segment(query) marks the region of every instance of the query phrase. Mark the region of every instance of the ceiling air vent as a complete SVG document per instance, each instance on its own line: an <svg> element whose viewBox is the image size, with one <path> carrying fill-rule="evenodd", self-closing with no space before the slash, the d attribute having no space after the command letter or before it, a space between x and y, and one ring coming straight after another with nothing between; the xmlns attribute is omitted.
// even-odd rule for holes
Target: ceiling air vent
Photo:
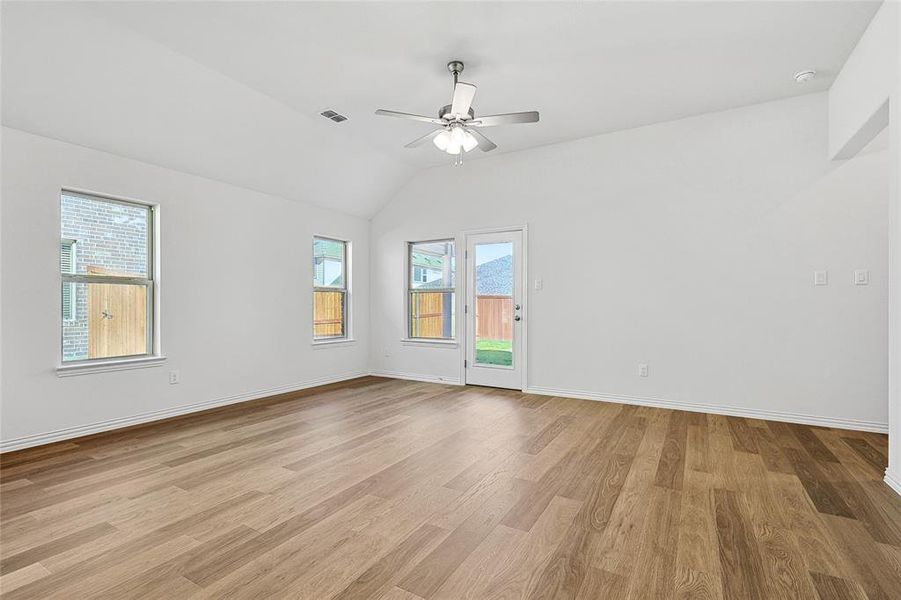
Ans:
<svg viewBox="0 0 901 600"><path fill-rule="evenodd" d="M332 110L326 110L319 114L337 123L347 120L348 118Z"/></svg>

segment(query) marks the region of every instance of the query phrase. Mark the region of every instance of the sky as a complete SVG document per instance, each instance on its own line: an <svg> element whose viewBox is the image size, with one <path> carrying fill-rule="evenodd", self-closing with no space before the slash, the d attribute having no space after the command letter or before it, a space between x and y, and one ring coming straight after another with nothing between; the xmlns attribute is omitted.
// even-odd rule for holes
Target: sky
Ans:
<svg viewBox="0 0 901 600"><path fill-rule="evenodd" d="M496 259L500 257L512 254L512 243L508 242L498 242L500 243L482 244L477 244L475 250L475 263L477 266Z"/></svg>

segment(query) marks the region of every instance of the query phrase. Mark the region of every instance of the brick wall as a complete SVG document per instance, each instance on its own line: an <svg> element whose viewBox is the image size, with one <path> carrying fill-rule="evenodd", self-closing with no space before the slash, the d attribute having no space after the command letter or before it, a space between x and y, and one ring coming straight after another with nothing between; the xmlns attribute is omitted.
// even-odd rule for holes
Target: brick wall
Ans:
<svg viewBox="0 0 901 600"><path fill-rule="evenodd" d="M147 211L139 207L63 194L61 200L61 238L75 240L75 273L87 275L89 267L95 266L122 274L145 277L147 258ZM64 361L86 359L88 354L87 284L75 284L74 297L75 307L74 320L64 321L62 347Z"/></svg>

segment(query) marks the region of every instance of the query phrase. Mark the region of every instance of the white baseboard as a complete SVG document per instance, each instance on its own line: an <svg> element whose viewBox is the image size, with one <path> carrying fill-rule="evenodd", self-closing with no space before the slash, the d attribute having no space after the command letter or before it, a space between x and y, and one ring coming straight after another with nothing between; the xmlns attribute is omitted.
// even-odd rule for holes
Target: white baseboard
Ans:
<svg viewBox="0 0 901 600"><path fill-rule="evenodd" d="M368 371L353 372L260 390L238 394L231 396L124 417L6 440L0 441L0 453L27 448L145 423L219 407L280 394L348 380L369 375Z"/></svg>
<svg viewBox="0 0 901 600"><path fill-rule="evenodd" d="M658 398L651 398L560 389L541 387L529 387L525 393L557 396L670 409L761 419L860 431L887 433L889 425L885 422L878 422L827 417L796 413L696 403Z"/></svg>
<svg viewBox="0 0 901 600"><path fill-rule="evenodd" d="M375 370L377 371L358 371L260 390L156 411L6 440L0 440L0 453L27 448L145 423L265 397L353 379L369 375L398 379L453 385L463 385L459 378ZM527 389L526 393L637 405L788 422L853 430L887 433L888 423L833 418L801 414L694 403L656 398L647 398L533 386ZM885 482L901 495L901 476L886 472Z"/></svg>
<svg viewBox="0 0 901 600"><path fill-rule="evenodd" d="M901 495L901 475L892 473L887 469L885 473L884 482L891 488L899 495Z"/></svg>
<svg viewBox="0 0 901 600"><path fill-rule="evenodd" d="M464 385L458 377L442 377L410 373L406 373L391 371L386 371L372 370L369 374L374 376L415 381L453 385Z"/></svg>

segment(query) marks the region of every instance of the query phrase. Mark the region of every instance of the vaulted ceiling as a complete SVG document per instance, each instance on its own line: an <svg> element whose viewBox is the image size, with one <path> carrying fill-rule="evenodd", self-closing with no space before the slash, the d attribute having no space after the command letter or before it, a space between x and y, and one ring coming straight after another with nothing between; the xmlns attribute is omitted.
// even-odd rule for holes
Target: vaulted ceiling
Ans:
<svg viewBox="0 0 901 600"><path fill-rule="evenodd" d="M404 149L402 145L428 131L429 125L374 116L377 107L431 115L450 101L451 81L444 64L452 58L466 62L463 80L479 86L474 105L477 114L539 109L541 122L487 130L501 153L827 89L876 10L880 2L713 2L510 3L506 2L429 3L177 2L2 3L2 120L5 125L289 198L311 202L363 217L371 216L419 169L450 163L449 157L432 148ZM820 76L805 85L795 84L792 74L804 68L815 68ZM349 117L338 125L318 115L331 108ZM476 150L466 160L481 158Z"/></svg>

